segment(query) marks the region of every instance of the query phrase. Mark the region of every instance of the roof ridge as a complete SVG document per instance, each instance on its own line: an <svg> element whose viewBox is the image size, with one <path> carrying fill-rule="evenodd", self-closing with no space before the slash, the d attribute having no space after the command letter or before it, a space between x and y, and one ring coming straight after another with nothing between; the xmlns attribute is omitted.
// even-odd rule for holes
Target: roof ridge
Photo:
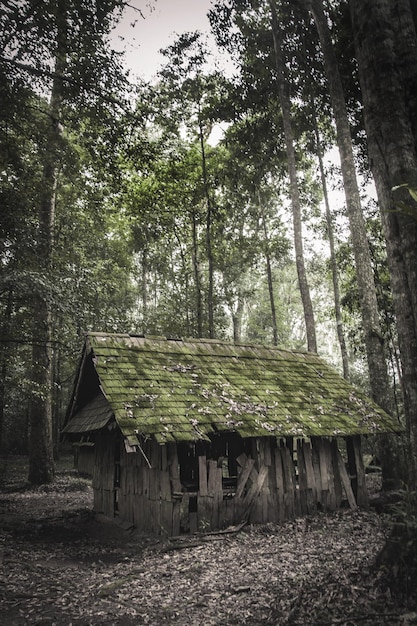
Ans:
<svg viewBox="0 0 417 626"><path fill-rule="evenodd" d="M261 343L247 341L233 342L229 340L203 337L202 338L170 336L138 333L120 333L100 331L86 331L85 336L97 337L122 338L136 338L154 341L184 343L182 344L192 343L209 344L229 347L261 349L266 350L283 352L291 354L320 357L319 353L309 351L302 349L289 348Z"/></svg>

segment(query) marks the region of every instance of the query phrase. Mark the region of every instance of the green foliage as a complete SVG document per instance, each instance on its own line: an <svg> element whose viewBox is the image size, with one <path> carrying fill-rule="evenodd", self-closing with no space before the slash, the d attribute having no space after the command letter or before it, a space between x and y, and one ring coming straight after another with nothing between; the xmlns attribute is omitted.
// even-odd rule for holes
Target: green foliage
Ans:
<svg viewBox="0 0 417 626"><path fill-rule="evenodd" d="M59 3L27 1L7 4L0 14L0 199L2 207L0 226L0 338L2 345L0 364L0 426L8 449L24 450L26 445L27 414L32 394L40 392L30 378L31 347L41 341L41 328L33 330L32 321L36 298L48 301L52 311L52 343L54 350L53 386L56 420L61 422L67 392L82 329L90 325L116 329L127 328L134 300L129 273L132 262L131 239L114 209L116 163L124 137L119 126L120 112L124 110L126 81L118 59L107 46L106 36L112 19L110 14L121 2L102 2L98 11L94 5L79 0L66 5L67 13L60 13ZM48 100L53 80L60 83L60 142L53 156L53 166L58 172L53 231L53 251L51 261L47 268L41 249L40 209L45 191L45 172L52 153L47 137L53 111ZM58 51L66 50L65 75L54 76L52 69ZM65 29L62 23L66 15Z"/></svg>
<svg viewBox="0 0 417 626"><path fill-rule="evenodd" d="M25 449L27 412L31 386L29 365L34 337L31 328L32 295L48 293L53 309L54 395L56 422L61 423L84 330L119 331L191 337L210 334L210 305L214 311L214 336L273 343L273 325L266 267L270 260L279 345L297 349L305 344L301 304L289 240L288 190L282 117L277 91L268 3L264 1L215 2L209 16L218 43L232 53L237 69L231 79L209 67L210 55L201 33L184 33L165 50L166 64L154 85L136 85L134 111L129 100L132 95L118 55L109 48L108 34L124 3L111 0L99 3L71 2L67 34L67 70L63 78L62 139L58 153L59 168L52 268L46 272L37 267L38 215L48 122L48 96L52 83L58 3L26 1L6 4L0 15L0 202L4 209L0 223L0 332L4 347L1 368L6 446ZM291 88L297 161L304 221L312 224L312 249L323 234L318 210L321 193L316 174L312 117L315 113L325 148L334 142L329 100L315 28L294 2L281 5ZM343 309L357 363L356 374L359 383L365 378L357 285L350 246L343 237L338 252L342 271ZM386 334L394 357L396 340L384 248L377 214L370 210L367 222ZM344 6L331 2L335 42L340 52L352 118L361 140L357 85L349 73L352 63L346 43L351 40ZM318 319L328 323L334 311L325 286L325 263L313 258L309 267L317 288ZM213 146L212 130L219 123L224 132L221 141Z"/></svg>

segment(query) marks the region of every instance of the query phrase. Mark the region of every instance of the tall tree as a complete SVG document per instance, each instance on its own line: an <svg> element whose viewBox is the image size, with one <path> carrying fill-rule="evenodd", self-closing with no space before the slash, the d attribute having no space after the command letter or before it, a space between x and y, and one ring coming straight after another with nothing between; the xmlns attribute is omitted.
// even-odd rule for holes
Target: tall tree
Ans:
<svg viewBox="0 0 417 626"><path fill-rule="evenodd" d="M362 210L353 152L352 141L344 92L327 17L325 13L322 0L304 0L304 6L311 11L319 34L335 121L337 141L340 155L343 181L358 283L360 295L361 311L371 391L373 398L389 413L393 413L393 397L389 383L383 335L379 318L378 304L371 260ZM380 452L385 486L392 479L395 468L390 451L389 441L383 440Z"/></svg>
<svg viewBox="0 0 417 626"><path fill-rule="evenodd" d="M363 99L369 156L376 185L387 244L387 251L396 316L402 369L402 378L405 400L405 409L410 445L410 484L415 487L417 483L417 236L417 163L415 125L415 98L409 99L409 87L415 83L415 64L405 60L404 53L405 46L415 54L417 43L415 26L409 4L398 1L378 0L350 0L350 9L354 33L355 48ZM405 32L408 42L403 41Z"/></svg>
<svg viewBox="0 0 417 626"><path fill-rule="evenodd" d="M24 239L16 252L16 256L25 257L32 276L32 293L30 301L33 322L31 337L27 339L32 347L32 372L29 425L29 480L35 483L50 482L53 478L52 431L53 346L56 339L52 330L58 317L55 313L61 304L57 297L60 286L56 279L54 258L56 213L62 180L70 170L74 154L68 149L68 129L81 126L87 119L87 109L91 119L101 108L99 102L116 103L111 91L119 84L112 55L105 52L104 37L110 26L109 15L121 2L111 0L101 3L99 10L80 0L58 0L54 2L37 3L27 0L20 3L9 3L0 16L2 29L0 66L1 80L10 91L31 93L33 107L40 110L44 132L41 137L34 124L26 130L38 140L30 155L35 165L31 193L33 203L28 203L29 211L36 205L36 213L27 215L26 223L31 233L30 244L26 247L33 252L26 255ZM22 127L22 119L15 112L9 115L15 128ZM40 92L49 94L48 101L41 97ZM110 86L112 76L115 82Z"/></svg>
<svg viewBox="0 0 417 626"><path fill-rule="evenodd" d="M294 242L297 272L305 319L308 351L317 352L317 346L314 314L305 265L301 213L300 197L297 178L297 168L294 144L294 136L291 115L291 103L286 75L285 62L283 56L283 42L275 4L275 0L269 0L271 12L271 22L274 45L278 87L282 112L287 159L290 184L290 193L293 217Z"/></svg>
<svg viewBox="0 0 417 626"><path fill-rule="evenodd" d="M353 152L352 141L344 93L327 17L324 11L322 0L305 0L305 5L313 14L321 43L336 127L337 140L341 161L341 167L353 248L358 281L365 341L372 393L373 397L388 411L392 411L392 399L389 388L382 333L379 318L377 299L371 260L362 210Z"/></svg>
<svg viewBox="0 0 417 626"><path fill-rule="evenodd" d="M52 422L53 357L52 342L52 298L50 289L36 289L34 296L33 314L32 382L33 388L29 414L29 481L36 484L52 482L54 475ZM62 137L62 126L63 78L67 64L67 11L66 0L59 0L55 6L56 44L54 75L48 111L48 126L43 165L42 188L39 215L38 241L36 250L37 270L39 277L51 277L54 236L55 212Z"/></svg>
<svg viewBox="0 0 417 626"><path fill-rule="evenodd" d="M335 317L337 332L342 360L343 372L344 378L349 380L349 363L342 317L341 302L339 279L339 273L336 255L336 249L332 215L330 206L326 175L323 160L323 154L319 129L318 127L314 101L312 105L313 126L316 145L316 149L323 192L323 196L325 207L325 214L327 230L327 237L329 242L330 260L335 308Z"/></svg>

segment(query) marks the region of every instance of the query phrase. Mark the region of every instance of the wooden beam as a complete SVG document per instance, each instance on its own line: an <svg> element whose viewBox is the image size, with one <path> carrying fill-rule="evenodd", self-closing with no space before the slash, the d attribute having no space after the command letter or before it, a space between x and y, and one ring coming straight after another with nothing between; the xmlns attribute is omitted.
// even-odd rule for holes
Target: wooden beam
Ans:
<svg viewBox="0 0 417 626"><path fill-rule="evenodd" d="M242 497L243 492L249 477L254 467L255 460L251 458L248 458L245 454L241 454L237 459L238 463L242 467L242 471L238 477L237 485L237 489L236 493L234 497L237 499Z"/></svg>
<svg viewBox="0 0 417 626"><path fill-rule="evenodd" d="M358 508L353 490L349 476L347 472L346 467L340 452L338 448L336 448L336 455L338 466L340 476L349 505L352 510L356 510Z"/></svg>
<svg viewBox="0 0 417 626"><path fill-rule="evenodd" d="M252 485L249 490L244 499L243 518L242 516L243 521L248 519L252 508L263 486L266 477L268 473L268 468L264 465L260 470L256 481Z"/></svg>

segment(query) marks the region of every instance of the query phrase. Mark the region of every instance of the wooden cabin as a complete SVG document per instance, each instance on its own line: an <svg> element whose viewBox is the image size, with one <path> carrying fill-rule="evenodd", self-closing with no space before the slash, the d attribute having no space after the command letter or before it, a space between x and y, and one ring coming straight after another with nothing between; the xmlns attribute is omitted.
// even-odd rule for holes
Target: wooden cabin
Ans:
<svg viewBox="0 0 417 626"><path fill-rule="evenodd" d="M376 404L342 378L314 353L287 351L272 347L237 345L209 340L176 340L154 337L91 333L86 338L63 433L87 453L94 454L93 469L94 510L132 525L141 531L172 536L182 533L220 529L246 521L253 523L275 522L323 509L335 510L345 502L353 508L367 504L365 476L361 453L361 435L400 431L399 424Z"/></svg>

